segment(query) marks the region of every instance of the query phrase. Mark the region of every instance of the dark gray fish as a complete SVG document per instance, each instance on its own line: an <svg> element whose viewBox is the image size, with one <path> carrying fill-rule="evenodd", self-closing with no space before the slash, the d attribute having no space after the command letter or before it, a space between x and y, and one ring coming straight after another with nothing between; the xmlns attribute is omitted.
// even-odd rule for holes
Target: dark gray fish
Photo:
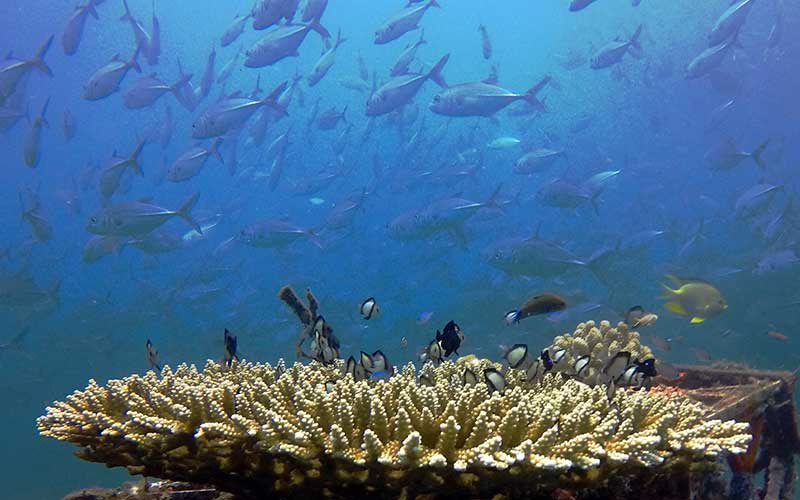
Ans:
<svg viewBox="0 0 800 500"><path fill-rule="evenodd" d="M200 100L204 99L209 94L215 78L214 73L215 65L216 51L213 46L212 49L208 56L203 74L201 79L199 93Z"/></svg>
<svg viewBox="0 0 800 500"><path fill-rule="evenodd" d="M45 114L51 98L48 97L43 105L39 114L31 123L30 127L25 136L23 146L23 155L26 166L33 168L37 166L41 158L40 147L42 126L49 125L45 118Z"/></svg>
<svg viewBox="0 0 800 500"><path fill-rule="evenodd" d="M168 169L167 174L167 179L172 182L180 182L188 180L196 176L201 170L209 157L213 157L221 163L224 163L222 158L218 151L218 147L221 142L221 138L215 138L211 145L208 149L197 146L190 149L177 158Z"/></svg>
<svg viewBox="0 0 800 500"><path fill-rule="evenodd" d="M326 9L327 8L328 0L306 0L304 7L301 14L301 22L309 22L314 19L320 20Z"/></svg>
<svg viewBox="0 0 800 500"><path fill-rule="evenodd" d="M340 45L347 40L341 36L341 30L338 30L336 39L333 44L328 50L324 52L320 58L315 64L308 76L308 82L309 86L314 86L321 81L328 72L334 63L336 51Z"/></svg>
<svg viewBox="0 0 800 500"><path fill-rule="evenodd" d="M108 199L119 189L121 180L124 172L129 168L140 176L144 175L141 167L138 162L138 158L145 144L145 140L140 140L135 147L131 154L127 157L118 156L116 150L111 156L102 169L99 179L99 190L103 197Z"/></svg>
<svg viewBox="0 0 800 500"><path fill-rule="evenodd" d="M75 119L71 112L69 110L65 110L63 116L63 122L62 120L64 136L67 141L71 141L75 136L77 127Z"/></svg>
<svg viewBox="0 0 800 500"><path fill-rule="evenodd" d="M122 81L132 67L136 72L141 73L141 68L137 61L140 50L140 46L139 45L130 60L126 61L121 61L118 55L114 56L111 61L96 71L89 79L84 86L84 91L83 95L84 99L92 101L98 100L107 97L118 90Z"/></svg>
<svg viewBox="0 0 800 500"><path fill-rule="evenodd" d="M408 68L410 64L414 61L417 49L422 45L427 43L424 39L424 30L420 30L420 37L417 41L406 46L390 69L390 76L395 77L409 73Z"/></svg>
<svg viewBox="0 0 800 500"><path fill-rule="evenodd" d="M346 106L340 111L338 111L335 106L321 112L316 121L317 128L321 130L330 130L335 128L340 121L348 124L345 115L348 106Z"/></svg>
<svg viewBox="0 0 800 500"><path fill-rule="evenodd" d="M277 97L284 91L288 83L284 81L280 84L266 97L260 100L254 100L242 97L233 97L220 100L205 109L193 123L192 137L196 139L209 138L223 136L235 130L241 129L255 112L266 105L285 115L285 111L276 101Z"/></svg>
<svg viewBox="0 0 800 500"><path fill-rule="evenodd" d="M569 11L579 11L585 8L596 0L571 0L569 7Z"/></svg>

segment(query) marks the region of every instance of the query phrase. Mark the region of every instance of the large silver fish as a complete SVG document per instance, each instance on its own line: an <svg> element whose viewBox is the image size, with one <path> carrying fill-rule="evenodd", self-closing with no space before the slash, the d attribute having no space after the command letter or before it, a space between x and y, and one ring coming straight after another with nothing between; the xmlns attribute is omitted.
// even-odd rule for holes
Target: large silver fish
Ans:
<svg viewBox="0 0 800 500"><path fill-rule="evenodd" d="M445 54L427 74L406 74L393 78L374 92L367 101L366 108L366 116L376 116L386 114L402 107L411 101L425 82L430 79L445 89L447 87L440 72L449 59L449 54Z"/></svg>
<svg viewBox="0 0 800 500"><path fill-rule="evenodd" d="M258 0L254 5L251 11L251 15L253 19L253 29L258 30L262 30L274 25L284 18L290 21L294 15L298 5L298 0Z"/></svg>
<svg viewBox="0 0 800 500"><path fill-rule="evenodd" d="M306 0L304 7L301 14L301 22L309 22L313 19L320 19L324 13L325 9L327 8L328 0Z"/></svg>
<svg viewBox="0 0 800 500"><path fill-rule="evenodd" d="M21 60L10 57L0 63L0 105L8 97L14 93L18 84L29 71L35 68L47 76L52 76L52 71L44 61L44 57L52 44L53 36L51 35L38 49L35 55L30 60Z"/></svg>
<svg viewBox="0 0 800 500"><path fill-rule="evenodd" d="M313 30L320 34L324 38L329 38L330 34L316 19L304 24L288 24L275 27L245 52L245 67L257 68L271 65L287 57L296 57L300 46L309 32Z"/></svg>
<svg viewBox="0 0 800 500"><path fill-rule="evenodd" d="M223 99L206 108L194 122L192 126L192 137L196 139L211 138L225 135L232 131L240 129L258 109L268 106L282 114L286 114L285 110L276 102L277 97L284 91L288 84L285 80L275 88L268 96L260 100L255 100L243 97L236 97Z"/></svg>
<svg viewBox="0 0 800 500"><path fill-rule="evenodd" d="M489 246L482 254L485 261L490 265L510 275L519 276L532 276L546 278L555 278L566 272L585 268L587 263L577 258L574 254L554 243L534 237L526 239L522 238L512 238L499 241Z"/></svg>
<svg viewBox="0 0 800 500"><path fill-rule="evenodd" d="M527 175L544 171L554 164L560 158L566 156L565 150L555 150L544 148L540 148L529 152L518 159L515 163L514 172L520 174Z"/></svg>
<svg viewBox="0 0 800 500"><path fill-rule="evenodd" d="M462 117L471 116L491 116L513 102L523 100L540 109L544 108L543 104L537 99L537 94L552 78L548 75L526 92L521 94L517 94L491 83L482 81L465 83L452 86L434 96L430 108L433 112L441 115Z"/></svg>
<svg viewBox="0 0 800 500"><path fill-rule="evenodd" d="M141 46L137 46L136 50L130 60L126 61L121 61L118 55L114 56L111 61L96 71L90 78L84 86L84 92L83 97L87 100L93 101L107 97L118 90L121 83L128 71L132 68L141 74L141 68L137 61Z"/></svg>
<svg viewBox="0 0 800 500"><path fill-rule="evenodd" d="M199 195L195 194L186 199L176 210L169 210L150 203L139 201L120 203L97 209L90 217L86 227L87 231L94 234L106 236L135 236L144 235L152 231L174 217L181 218L197 231L202 232L201 228L189 213L196 203Z"/></svg>
<svg viewBox="0 0 800 500"><path fill-rule="evenodd" d="M426 11L431 7L440 7L436 0L429 0L425 2L417 5L412 4L407 6L401 11L390 18L375 32L374 40L375 44L385 44L398 38L408 32L417 29L419 22Z"/></svg>

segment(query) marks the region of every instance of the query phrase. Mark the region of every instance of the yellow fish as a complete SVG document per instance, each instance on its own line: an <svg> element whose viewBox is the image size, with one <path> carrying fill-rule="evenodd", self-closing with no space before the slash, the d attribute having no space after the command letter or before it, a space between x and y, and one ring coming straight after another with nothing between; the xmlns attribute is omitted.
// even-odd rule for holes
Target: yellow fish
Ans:
<svg viewBox="0 0 800 500"><path fill-rule="evenodd" d="M707 319L717 315L729 307L720 291L710 283L697 279L682 279L672 275L667 275L668 279L674 283L676 290L662 283L665 293L660 298L669 301L664 305L667 310L679 315L691 318L691 323L701 323Z"/></svg>

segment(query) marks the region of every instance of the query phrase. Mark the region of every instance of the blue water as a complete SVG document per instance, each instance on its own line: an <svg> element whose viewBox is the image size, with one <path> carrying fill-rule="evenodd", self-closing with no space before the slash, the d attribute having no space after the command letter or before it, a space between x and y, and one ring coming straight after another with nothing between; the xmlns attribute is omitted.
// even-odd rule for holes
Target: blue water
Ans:
<svg viewBox="0 0 800 500"><path fill-rule="evenodd" d="M311 89L303 79L283 119L270 125L261 146L249 139L250 120L239 134L225 138L221 152L233 174L211 158L197 177L183 183L159 182L163 169L194 144L191 122L224 93L250 93L259 75L266 91L298 71L306 76L325 47L317 33L309 33L297 56L260 69L244 68L241 57L226 84L216 84L192 114L168 94L143 111L124 108L121 94L140 76L131 70L117 93L98 101L83 100L83 83L116 53L126 60L134 50L134 38L120 1L108 0L97 7L100 21L88 17L78 53L65 56L60 37L74 5L65 2L4 0L0 6L0 46L25 60L51 34L57 35L45 59L54 76L33 71L14 97L34 117L49 96L50 100L35 169L23 162L24 141L31 125L24 118L0 135L0 275L5 286L23 274L43 290L60 282L56 300L12 302L13 288L0 294L1 344L6 344L27 328L22 340L0 350L0 422L5 440L0 450L5 498L58 498L80 486L120 484L127 474L73 458L71 446L38 437L34 422L48 404L87 384L146 370L144 341L151 338L165 364L221 359L224 327L238 334L239 356L253 361L293 360L298 323L275 295L282 284L313 288L347 355L382 349L396 366L411 361L449 319L455 319L467 335L460 351L499 359L501 346L522 342L540 347L586 318L618 320L628 307L639 304L661 316L648 330L672 345L661 357L674 362L698 362L696 348L707 350L712 361L727 359L761 368L796 369L800 360L796 331L800 314L800 265L790 258L756 273L758 263L776 252L799 253L797 204L800 124L800 40L796 36L800 11L793 1L783 5L783 36L774 48L766 49L778 3L764 0L754 3L739 36L740 45L718 66L715 78L685 79L684 67L707 46L707 35L729 2L644 1L636 8L627 0L599 0L580 12L568 12L567 2L490 2L444 0L422 16L426 44L420 48L411 71L429 68L445 53L451 54L443 73L449 85L484 79L496 63L501 87L522 93L547 74L553 79L538 95L547 111L518 118L501 109L493 118L446 118L427 109L439 87L427 81L402 116L378 117L367 139L364 108L372 83L362 93L342 87L340 80L359 80L358 53L382 85L399 51L419 37L416 30L386 45L373 44L374 30L402 7L402 2L332 1L322 19L323 26L346 37L327 76ZM160 255L149 255L130 245L89 265L82 258L90 214L101 206L96 177L86 176L87 165L104 164L115 151L126 157L140 139L158 134L168 105L175 112L175 132L164 150L155 138L139 157L144 177L130 176L109 203L147 198L171 210L190 194L201 194L193 212L198 220L220 220L198 243ZM216 75L243 44L245 50L265 34L248 25L239 40L222 49L218 39L236 14L250 12L250 1L155 2L161 29L161 54L157 67L140 60L144 75L155 73L169 84L177 78L177 58L198 87L210 48L217 46ZM510 275L487 264L483 251L500 240L536 236L556 243L582 260L605 247L614 250L600 274L577 268L544 278ZM484 201L499 184L502 210L480 210L465 222L465 242L444 231L418 241L396 237L388 226L400 214L420 211L432 202L457 195L472 201ZM663 309L659 284L667 273L709 280L723 293L729 308L697 326ZM598 172L619 170L595 201L572 209L553 207L534 196L541 185L557 178L579 184ZM255 248L238 239L218 248L248 225L269 218L287 220L318 235L322 249L304 237L284 248ZM545 289L561 294L570 306L560 316L531 318L509 328L503 314ZM706 151L726 137L747 153L769 138L762 169L748 157L732 170L712 172L703 161ZM587 60L616 36L626 40L642 23L641 53L627 54L613 68L591 69ZM528 150L543 147L565 150L567 156L543 172L527 176L513 173L514 162ZM53 235L40 242L20 214L20 193L37 193ZM757 182L782 187L753 217L737 217L734 208L741 195ZM267 186L272 161L264 158L269 143L290 129L282 178L274 192ZM330 210L366 189L363 206L344 229L325 228ZM316 100L322 109L347 107L346 122L333 131L306 125ZM339 173L314 193L298 195L299 184L324 170ZM462 161L475 175L434 181L430 173ZM382 314L365 322L357 307L368 295L377 298ZM151 1L129 0L134 16L151 29ZM714 130L706 130L714 109L733 98L735 106ZM478 24L486 25L494 48L492 61L483 59ZM62 128L65 109L75 116L77 135L67 142ZM516 148L490 149L486 144L504 135L523 141ZM190 228L177 217L158 229L180 237ZM426 310L434 313L429 323L419 326L415 319ZM643 231L664 231L637 245Z"/></svg>

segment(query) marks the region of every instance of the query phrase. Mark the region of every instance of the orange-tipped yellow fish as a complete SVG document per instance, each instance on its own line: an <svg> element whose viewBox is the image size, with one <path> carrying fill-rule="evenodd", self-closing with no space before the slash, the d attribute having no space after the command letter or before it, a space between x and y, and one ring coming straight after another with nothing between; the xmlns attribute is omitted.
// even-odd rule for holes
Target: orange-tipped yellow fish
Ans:
<svg viewBox="0 0 800 500"><path fill-rule="evenodd" d="M717 315L724 311L728 306L720 291L710 283L697 279L682 279L672 275L667 275L668 279L674 283L676 290L662 283L665 293L659 298L669 300L664 306L668 310L676 314L690 318L692 323L701 323L707 319Z"/></svg>

